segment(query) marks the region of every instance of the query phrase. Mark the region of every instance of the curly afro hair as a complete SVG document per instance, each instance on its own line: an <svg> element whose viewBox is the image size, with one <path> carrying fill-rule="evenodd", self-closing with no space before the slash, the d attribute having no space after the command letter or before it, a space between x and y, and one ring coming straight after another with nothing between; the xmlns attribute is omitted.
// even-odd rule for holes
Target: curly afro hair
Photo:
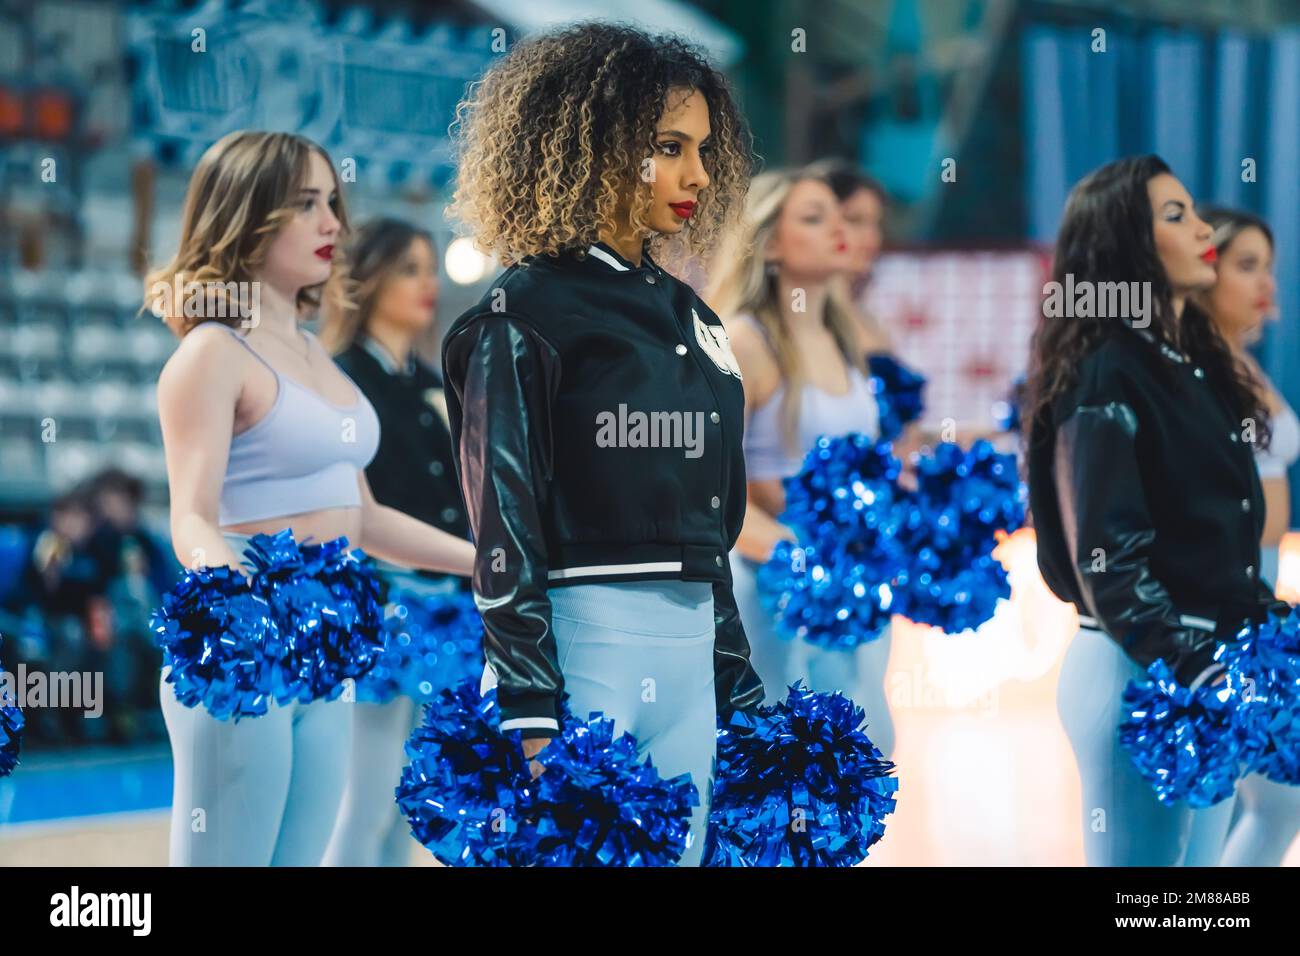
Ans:
<svg viewBox="0 0 1300 956"><path fill-rule="evenodd" d="M752 139L726 81L694 46L672 35L652 36L627 26L588 21L522 41L470 87L452 125L459 155L457 187L448 213L471 229L480 248L509 264L528 256L586 247L620 227L619 216L636 232L650 235L650 252L663 262L701 254L733 226L740 215L753 166ZM646 220L652 201L650 185L641 177L642 163L652 154L656 125L666 109L696 90L707 100L713 148L701 156L711 184L702 191L688 227L674 237L650 233Z"/></svg>

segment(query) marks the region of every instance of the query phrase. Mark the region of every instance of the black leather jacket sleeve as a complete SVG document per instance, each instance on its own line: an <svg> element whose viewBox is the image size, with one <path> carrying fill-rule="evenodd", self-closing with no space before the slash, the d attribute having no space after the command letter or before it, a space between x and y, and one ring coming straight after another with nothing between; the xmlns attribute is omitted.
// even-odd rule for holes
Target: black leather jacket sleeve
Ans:
<svg viewBox="0 0 1300 956"><path fill-rule="evenodd" d="M489 314L463 328L443 348L448 383L461 383L459 405L463 412L458 446L462 489L476 550L473 581L476 604L483 618L485 658L496 675L501 730L521 730L523 737L551 737L559 731L559 702L564 691L547 591L548 561L543 521L552 471L550 413L560 374L559 354L527 322L502 314Z"/></svg>
<svg viewBox="0 0 1300 956"><path fill-rule="evenodd" d="M1137 418L1131 407L1120 400L1099 404L1078 406L1057 428L1054 471L1062 523L1085 607L1131 659L1144 668L1158 658L1164 659L1181 684L1197 687L1222 668L1213 660L1216 635L1184 625L1169 593L1151 571L1149 551L1156 536L1139 471L1136 442Z"/></svg>
<svg viewBox="0 0 1300 956"><path fill-rule="evenodd" d="M719 715L725 720L733 710L748 711L758 706L764 698L763 684L750 662L750 648L734 597L730 564L724 560L726 582L714 582L713 589L715 628L714 661L716 706Z"/></svg>

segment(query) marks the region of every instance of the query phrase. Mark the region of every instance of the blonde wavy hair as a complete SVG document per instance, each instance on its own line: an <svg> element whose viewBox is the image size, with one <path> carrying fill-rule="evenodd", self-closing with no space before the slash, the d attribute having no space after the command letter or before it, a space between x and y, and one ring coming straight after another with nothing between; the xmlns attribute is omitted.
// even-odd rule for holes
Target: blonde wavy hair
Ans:
<svg viewBox="0 0 1300 956"><path fill-rule="evenodd" d="M448 214L469 228L479 248L509 265L529 256L586 248L605 234L616 234L626 226L639 235L650 235L650 253L661 262L680 262L711 247L737 221L753 165L750 135L726 81L695 47L674 36L652 36L627 26L589 21L523 41L471 85L451 127L458 152L458 180ZM709 181L686 228L674 236L651 234L646 220L652 203L651 188L640 172L653 151L655 129L672 93L699 91L708 103L712 148L701 156Z"/></svg>
<svg viewBox="0 0 1300 956"><path fill-rule="evenodd" d="M183 207L181 232L177 254L167 263L147 274L144 281L145 300L141 310L157 314L180 339L203 321L217 321L233 327L241 320L236 283L252 283L265 262L267 250L283 222L298 211L296 199L308 173L310 153L314 152L335 169L327 152L319 145L294 133L237 131L224 136L205 151L192 174ZM323 301L346 300L343 263L337 258L328 281L298 291L298 306L301 311L317 310ZM205 300L201 316L186 315L181 298L168 296L167 308L160 307L157 285L172 289L203 282ZM336 213L344 237L348 229L347 214L335 175Z"/></svg>
<svg viewBox="0 0 1300 956"><path fill-rule="evenodd" d="M744 220L711 263L711 278L703 297L726 323L744 312L754 317L762 328L785 387L778 418L779 434L787 454L798 458L805 450L797 446L802 389L807 380L800 354L785 322L776 272L768 268L763 253L775 233L784 205L795 185L808 180L824 181L810 169L787 169L764 172L753 179L747 198ZM859 328L863 323L851 304L846 280L838 278L831 282L823 317L848 365L867 375L866 355L858 350Z"/></svg>

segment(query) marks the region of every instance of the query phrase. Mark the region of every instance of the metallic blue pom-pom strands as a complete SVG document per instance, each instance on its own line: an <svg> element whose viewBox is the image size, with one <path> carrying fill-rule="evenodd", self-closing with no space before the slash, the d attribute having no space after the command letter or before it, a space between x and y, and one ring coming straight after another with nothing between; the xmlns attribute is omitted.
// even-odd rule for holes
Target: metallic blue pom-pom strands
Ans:
<svg viewBox="0 0 1300 956"><path fill-rule="evenodd" d="M1227 646L1224 657L1229 671L1229 682L1236 691L1234 716L1244 762L1249 769L1281 784L1300 785L1300 615L1293 611L1285 617L1273 617L1246 632L1245 638Z"/></svg>
<svg viewBox="0 0 1300 956"><path fill-rule="evenodd" d="M923 395L926 381L924 377L903 365L887 354L879 353L868 356L869 383L877 404L879 419L879 434L883 440L892 441L898 438L906 425L920 416L924 408Z"/></svg>
<svg viewBox="0 0 1300 956"><path fill-rule="evenodd" d="M483 624L472 593L465 591L426 595L390 587L384 621L385 645L374 667L356 682L357 700L385 703L402 694L422 703L441 690L455 686L465 679L483 672Z"/></svg>
<svg viewBox="0 0 1300 956"><path fill-rule="evenodd" d="M444 691L426 705L424 722L409 739L406 750L409 759L396 792L397 803L411 825L414 836L444 864L456 866L665 866L675 864L688 845L691 808L699 805L699 793L687 774L663 780L648 760L638 760L636 740L626 733L616 737L612 720L596 713L583 722L564 710L561 731L537 758L547 769L534 781L524 759L518 731L501 734L494 689L480 698L476 678Z"/></svg>
<svg viewBox="0 0 1300 956"><path fill-rule="evenodd" d="M916 623L931 625L953 634L977 628L993 616L998 600L1010 597L1007 573L992 555L998 531L1012 532L1020 527L1025 517L1024 494L1013 455L997 453L989 442L980 439L966 452L954 443L939 443L931 454L917 457L917 491L907 497L908 512L897 534L908 562L893 582L898 612Z"/></svg>
<svg viewBox="0 0 1300 956"><path fill-rule="evenodd" d="M517 836L522 806L533 800L533 785L517 736L498 732L499 720L494 690L481 698L473 681L468 680L454 688L442 692L425 706L424 719L408 740L405 750L409 760L396 791L397 804L412 827L413 836L443 863L450 866L509 866L526 857L528 838Z"/></svg>
<svg viewBox="0 0 1300 956"><path fill-rule="evenodd" d="M739 713L719 728L716 774L704 860L706 866L757 866L840 867L857 865L883 835L886 816L894 810L898 780L892 775L894 768L863 732L863 711L841 694L816 693L794 684L785 700L752 716Z"/></svg>
<svg viewBox="0 0 1300 956"><path fill-rule="evenodd" d="M785 482L786 504L781 520L797 532L801 545L780 542L769 561L758 570L758 581L764 606L773 614L777 631L788 638L801 638L819 646L849 648L879 638L894 608L890 581L905 560L896 538L903 515L898 503L902 493L897 484L900 466L885 443L877 443L865 435L853 434L839 438L818 438L799 474Z"/></svg>
<svg viewBox="0 0 1300 956"><path fill-rule="evenodd" d="M5 777L12 773L19 762L22 735L25 723L24 715L17 703L0 688L0 777Z"/></svg>
<svg viewBox="0 0 1300 956"><path fill-rule="evenodd" d="M523 757L518 732L499 733L495 690L480 698L474 679L442 692L426 706L425 719L406 745L409 761L395 795L415 837L443 863L461 866L667 866L676 862L688 845L690 810L700 802L690 775L662 780L649 760L638 761L636 740L626 733L618 737L612 721L596 713L583 722L565 710L562 731L539 755L547 770L534 781ZM884 833L884 818L893 811L898 783L891 765L863 733L863 711L840 694L817 694L793 686L787 700L750 716L739 714L719 729L717 769L705 866L851 866L861 861Z"/></svg>
<svg viewBox="0 0 1300 956"><path fill-rule="evenodd" d="M379 582L355 550L349 551L346 537L319 544L296 544L287 529L273 536L255 535L244 552L255 569L253 586L272 606L281 633L295 632L294 654L283 662L292 670L285 677L285 685L296 690L295 698L304 703L319 699L333 699L342 693L346 680L362 678L374 665L383 650L383 613Z"/></svg>
<svg viewBox="0 0 1300 956"><path fill-rule="evenodd" d="M278 662L294 652L285 646L267 601L254 593L248 580L234 568L216 567L185 571L177 584L162 597L162 603L150 622L156 644L164 651L164 664L171 667L167 679L174 687L178 700L188 708L203 704L213 716L222 719L264 715L275 694L285 694L284 673Z"/></svg>
<svg viewBox="0 0 1300 956"><path fill-rule="evenodd" d="M663 866L675 864L690 843L689 823L693 808L700 805L699 792L688 772L669 779L661 778L649 757L638 761L636 739L627 733L617 734L613 719L592 712L584 723L565 714L564 731L539 755L547 770L537 779L538 806L546 811L538 816L540 835L553 841L542 849L545 865Z"/></svg>
<svg viewBox="0 0 1300 956"><path fill-rule="evenodd" d="M1024 495L1012 455L999 454L983 439L966 452L948 442L917 460L917 489L911 492L899 485L900 466L887 444L856 434L818 439L798 474L785 482L786 506L780 520L797 532L799 545L781 541L758 573L759 591L780 635L834 648L849 648L878 638L894 613L954 633L976 628L992 617L998 600L1010 596L1006 573L992 555L998 531L1015 531L1024 521Z"/></svg>
<svg viewBox="0 0 1300 956"><path fill-rule="evenodd" d="M1300 617L1293 611L1251 626L1220 647L1216 656L1226 667L1225 679L1203 685L1193 692L1176 681L1163 660L1153 662L1144 681L1130 681L1124 696L1126 717L1119 727L1120 740L1140 774L1149 782L1162 802L1171 804L1183 798L1193 807L1208 807L1231 795L1238 779L1249 773L1261 773L1277 783L1300 785Z"/></svg>
<svg viewBox="0 0 1300 956"><path fill-rule="evenodd" d="M1177 682L1163 660L1157 660L1149 667L1147 681L1130 681L1123 696L1126 718L1119 727L1120 741L1141 776L1150 783L1161 803L1172 804L1183 798L1193 807L1208 807L1231 795L1240 772L1240 746L1231 724L1231 703L1206 686L1192 692Z"/></svg>
<svg viewBox="0 0 1300 956"><path fill-rule="evenodd" d="M18 766L21 747L21 741L25 720L22 710L17 706L0 702L0 778L9 775Z"/></svg>
<svg viewBox="0 0 1300 956"><path fill-rule="evenodd" d="M270 704L333 698L342 693L345 680L362 677L374 664L383 648L382 615L378 583L357 551L348 551L346 537L320 545L298 545L288 530L272 535L255 535L244 552L252 571L251 578L229 567L187 569L153 614L151 627L179 701L189 707L204 705L214 717L237 719L265 715Z"/></svg>

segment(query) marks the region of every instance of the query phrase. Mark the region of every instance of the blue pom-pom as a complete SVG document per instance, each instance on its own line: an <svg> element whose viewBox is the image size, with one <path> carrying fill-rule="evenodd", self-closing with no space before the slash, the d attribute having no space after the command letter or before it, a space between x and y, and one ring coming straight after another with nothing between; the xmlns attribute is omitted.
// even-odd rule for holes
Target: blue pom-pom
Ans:
<svg viewBox="0 0 1300 956"><path fill-rule="evenodd" d="M319 699L334 699L343 692L346 681L361 678L374 666L384 648L383 614L379 583L358 550L349 551L346 537L319 544L296 544L288 529L273 535L254 535L244 552L254 570L253 589L269 603L280 631L293 650L280 658L283 686L295 689L290 697L275 697L280 704L292 698L304 703Z"/></svg>
<svg viewBox="0 0 1300 956"><path fill-rule="evenodd" d="M14 700L6 694L0 694L0 778L9 775L18 764L21 747L21 737L25 722L23 713Z"/></svg>
<svg viewBox="0 0 1300 956"><path fill-rule="evenodd" d="M425 706L423 723L413 732L404 749L411 762L403 771L396 793L397 804L411 826L415 838L448 866L513 866L525 858L529 840L518 835L521 820L536 795L517 734L500 734L495 690L481 697L475 683L469 679L454 688L443 690Z"/></svg>
<svg viewBox="0 0 1300 956"><path fill-rule="evenodd" d="M384 626L386 641L384 649L374 667L356 684L357 700L384 703L401 694L423 702L441 690L457 686L462 680L482 674L483 665L483 624L471 592L465 591L427 595L394 587L389 590Z"/></svg>
<svg viewBox="0 0 1300 956"><path fill-rule="evenodd" d="M853 866L865 859L871 847L883 837L886 816L894 810L898 779L892 775L894 767L865 735L863 710L841 694L812 693L800 684L791 686L787 699L770 708L760 707L754 716L738 713L719 727L716 774L704 860L705 866Z"/></svg>
<svg viewBox="0 0 1300 956"><path fill-rule="evenodd" d="M185 571L154 614L150 623L180 703L191 707L202 704L218 719L265 715L271 701L283 703L338 697L346 680L364 676L383 650L382 613L378 582L357 551L348 552L346 537L319 545L297 544L287 529L274 535L254 535L244 552L253 573L250 579L232 567L202 568Z"/></svg>
<svg viewBox="0 0 1300 956"><path fill-rule="evenodd" d="M939 443L932 454L917 457L917 491L909 497L910 508L897 536L907 556L905 567L894 580L895 612L953 634L978 627L993 617L997 601L1010 595L1007 573L992 555L998 532L1014 532L1024 521L1025 490L1018 478L1014 456L996 452L988 441L978 439L967 452L954 443Z"/></svg>
<svg viewBox="0 0 1300 956"><path fill-rule="evenodd" d="M1234 722L1242 748L1242 757L1248 771L1261 773L1279 784L1300 785L1300 616L1293 611L1282 617L1270 615L1266 621L1250 626L1237 641L1226 645L1223 658L1228 670L1228 684L1237 691L1231 698L1235 707Z"/></svg>
<svg viewBox="0 0 1300 956"><path fill-rule="evenodd" d="M565 712L563 732L537 757L547 769L536 781L538 798L534 811L538 835L539 864L550 866L654 867L674 865L691 843L690 822L693 808L700 805L699 791L688 772L663 780L649 758L638 761L636 739L627 732L617 736L613 719L596 712L583 721Z"/></svg>
<svg viewBox="0 0 1300 956"><path fill-rule="evenodd" d="M495 689L480 698L477 678L443 691L426 705L424 722L412 735L405 750L411 762L405 769L396 792L398 805L412 826L413 835L444 864L462 866L662 866L674 864L688 845L691 808L699 804L698 791L687 773L668 780L661 779L649 760L638 762L636 740L626 733L616 738L612 720L595 713L583 722L564 710L561 732L537 757L547 770L534 781L522 753L519 731L500 733Z"/></svg>
<svg viewBox="0 0 1300 956"><path fill-rule="evenodd" d="M872 551L877 538L887 539L895 533L898 516L891 508L899 494L897 480L901 467L888 442L879 442L860 432L841 436L819 436L806 454L799 473L784 481L785 507L780 520L796 530L802 539L816 540L836 532L851 539L852 547L859 552Z"/></svg>
<svg viewBox="0 0 1300 956"><path fill-rule="evenodd" d="M1202 686L1194 692L1177 682L1165 661L1157 660L1148 667L1146 680L1130 680L1122 696L1126 715L1119 728L1119 739L1140 775L1152 786L1159 801L1169 806L1184 798L1191 807L1202 808L1211 806L1231 795L1242 770L1242 749L1233 718L1238 690L1229 683Z"/></svg>
<svg viewBox="0 0 1300 956"><path fill-rule="evenodd" d="M889 582L904 560L896 535L906 512L900 507L897 480L900 468L887 443L878 443L861 433L818 438L797 475L785 481L786 506L780 520L797 532L799 546L781 541L757 575L760 598L773 617L776 633L787 638L801 638L822 647L851 648L879 637L892 614L893 596Z"/></svg>
<svg viewBox="0 0 1300 956"><path fill-rule="evenodd" d="M859 559L832 541L827 546L830 553L823 558L823 545L808 544L800 546L784 541L778 543L769 561L758 568L757 576L760 598L765 608L772 615L776 634L789 639L803 639L817 646L847 650L879 638L890 621L893 600L888 578L892 572L879 562Z"/></svg>
<svg viewBox="0 0 1300 956"><path fill-rule="evenodd" d="M19 762L22 735L25 719L22 711L8 694L0 692L0 777L4 777L12 773ZM4 642L0 636L0 643Z"/></svg>
<svg viewBox="0 0 1300 956"><path fill-rule="evenodd" d="M906 425L920 416L924 408L924 389L927 381L923 376L902 364L885 352L868 355L869 381L879 412L880 436L882 440L891 441L898 439Z"/></svg>
<svg viewBox="0 0 1300 956"><path fill-rule="evenodd" d="M0 702L0 778L8 775L18 766L21 747L21 739L25 721L23 713L19 707L8 703Z"/></svg>
<svg viewBox="0 0 1300 956"><path fill-rule="evenodd" d="M283 639L266 599L255 593L248 579L235 568L218 567L186 570L176 585L162 597L160 608L152 615L151 630L164 655L164 664L172 667L166 681L173 685L178 700L188 708L202 704L218 719L264 716L272 699L293 698L299 687L285 684L287 671L279 665L282 657L295 655L292 634Z"/></svg>

